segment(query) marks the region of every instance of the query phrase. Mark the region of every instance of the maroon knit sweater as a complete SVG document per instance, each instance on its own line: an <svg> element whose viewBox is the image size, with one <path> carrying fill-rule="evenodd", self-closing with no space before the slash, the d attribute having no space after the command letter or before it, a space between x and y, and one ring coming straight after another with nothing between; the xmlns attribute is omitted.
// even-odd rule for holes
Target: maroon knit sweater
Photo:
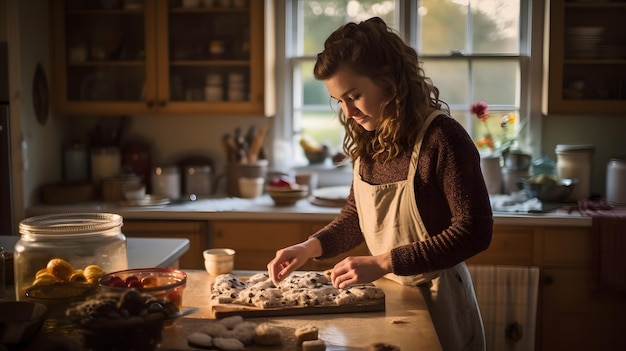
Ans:
<svg viewBox="0 0 626 351"><path fill-rule="evenodd" d="M422 219L431 239L394 248L391 252L393 272L398 275L413 275L451 267L467 259L488 248L492 239L493 221L489 198L480 167L479 155L473 142L463 127L456 120L444 115L435 118L426 132L418 160L418 167L415 177L415 198ZM320 240L323 251L321 258L329 258L350 250L364 241L359 225L359 221L352 189L346 203L339 216L313 236ZM361 159L360 175L365 182L377 185L406 180L410 161L411 151L384 165L369 159Z"/></svg>

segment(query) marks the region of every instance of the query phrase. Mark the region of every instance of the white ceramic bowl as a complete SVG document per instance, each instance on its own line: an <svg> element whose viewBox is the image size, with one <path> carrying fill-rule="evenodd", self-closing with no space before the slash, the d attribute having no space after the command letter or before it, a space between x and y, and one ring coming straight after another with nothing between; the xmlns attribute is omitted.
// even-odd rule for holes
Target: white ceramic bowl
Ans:
<svg viewBox="0 0 626 351"><path fill-rule="evenodd" d="M212 276L216 276L222 274L228 274L234 269L235 250L227 248L214 248L212 249L208 249L203 251L204 262L206 271Z"/></svg>

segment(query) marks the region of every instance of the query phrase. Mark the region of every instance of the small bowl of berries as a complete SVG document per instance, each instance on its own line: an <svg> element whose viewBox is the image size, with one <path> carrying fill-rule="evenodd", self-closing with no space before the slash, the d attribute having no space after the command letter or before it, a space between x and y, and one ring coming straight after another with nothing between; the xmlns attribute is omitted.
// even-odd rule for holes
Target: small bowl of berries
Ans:
<svg viewBox="0 0 626 351"><path fill-rule="evenodd" d="M173 303L181 311L183 292L186 285L187 277L186 273L180 270L169 268L157 268L144 268L123 270L106 274L99 279L100 290L104 292L121 293L129 289L135 289L143 293L147 293L152 295L159 300L165 300Z"/></svg>
<svg viewBox="0 0 626 351"><path fill-rule="evenodd" d="M266 186L266 191L277 206L286 206L295 205L299 200L307 198L309 193L309 186L299 184L286 177L278 177L271 180Z"/></svg>

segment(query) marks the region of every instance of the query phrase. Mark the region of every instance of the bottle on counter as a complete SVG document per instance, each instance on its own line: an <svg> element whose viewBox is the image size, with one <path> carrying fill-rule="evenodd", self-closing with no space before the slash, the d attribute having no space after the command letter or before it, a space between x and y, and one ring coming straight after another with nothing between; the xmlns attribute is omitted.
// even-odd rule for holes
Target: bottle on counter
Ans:
<svg viewBox="0 0 626 351"><path fill-rule="evenodd" d="M612 158L607 165L606 195L606 200L610 203L618 205L626 205L626 159Z"/></svg>

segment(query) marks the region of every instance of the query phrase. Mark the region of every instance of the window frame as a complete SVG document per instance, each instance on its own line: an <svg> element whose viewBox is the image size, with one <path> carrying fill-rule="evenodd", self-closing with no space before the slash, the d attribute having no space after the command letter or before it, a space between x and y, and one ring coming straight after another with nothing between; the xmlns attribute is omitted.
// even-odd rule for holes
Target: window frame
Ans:
<svg viewBox="0 0 626 351"><path fill-rule="evenodd" d="M519 109L520 121L524 121L523 143L529 147L529 151L533 157L539 157L541 153L541 107L542 91L544 6L542 1L532 0L520 0L520 55L433 55L419 54L421 61L436 60L495 60L510 59L519 62L521 82L519 100ZM288 43L294 43L294 31L286 29L294 27L291 15L296 11L295 0L274 0L276 19L276 72L277 104L273 130L275 138L273 148L274 154L280 156L273 159L278 169L291 169L294 165L285 160L293 160L297 155L298 150L293 146L294 128L293 112L295 89L294 82L296 65L301 62L315 60L315 56L294 56L294 52ZM416 32L418 24L418 0L396 0L399 34L413 47L418 47ZM465 123L468 133L474 121L468 111ZM489 105L494 111L507 106ZM450 106L451 110L459 110L459 106Z"/></svg>

